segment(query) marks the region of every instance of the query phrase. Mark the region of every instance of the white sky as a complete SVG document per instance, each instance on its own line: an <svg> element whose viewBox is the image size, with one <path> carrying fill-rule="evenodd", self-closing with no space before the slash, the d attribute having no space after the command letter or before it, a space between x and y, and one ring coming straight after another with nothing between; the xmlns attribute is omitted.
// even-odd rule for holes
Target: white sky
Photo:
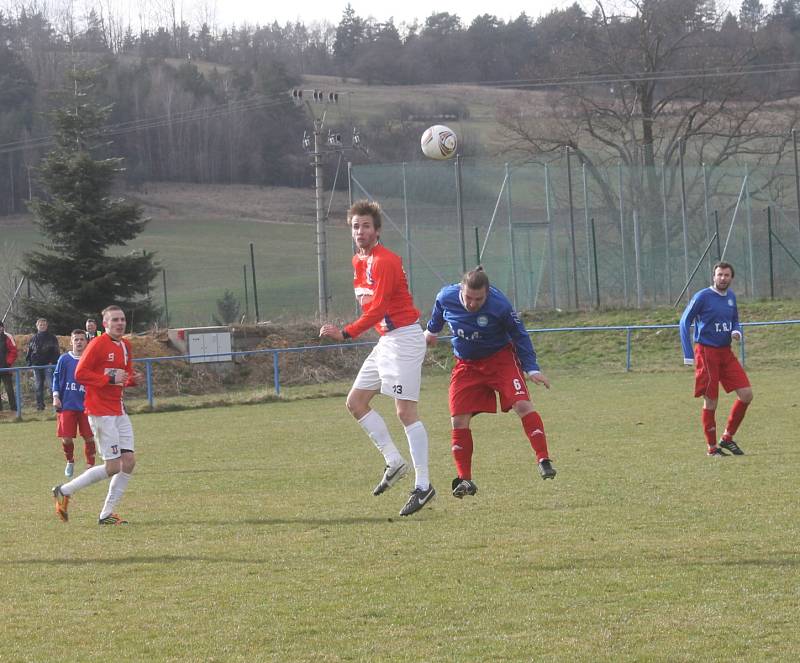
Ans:
<svg viewBox="0 0 800 663"><path fill-rule="evenodd" d="M399 4L361 0L352 0L350 3L358 16L365 18L371 16L382 22L393 16L395 24L399 26L402 22L411 23L416 17L422 25L427 17L434 13L447 12L458 15L467 27L475 16L487 13L492 14L505 21L517 18L523 10L534 19L555 9L563 9L573 4L573 0L405 0ZM335 25L339 24L348 0L299 0L279 2L265 2L261 0L200 0L195 3L189 0L184 5L184 11L215 12L218 25L223 26L235 24L240 26L243 22L265 24L276 20L282 25L289 21L299 20L307 25L315 21L326 20ZM579 0L583 7L592 7L592 0ZM195 22L193 16L188 22Z"/></svg>
<svg viewBox="0 0 800 663"><path fill-rule="evenodd" d="M232 26L251 25L268 25L275 21L281 25L298 20L308 26L316 22L327 21L335 26L340 22L348 0L34 0L30 3L19 0L0 0L0 9L14 16L22 5L33 5L42 10L58 30L65 22L65 16L72 16L80 25L92 8L101 16L110 17L122 33L129 24L135 30L171 25L173 20L184 21L195 31L205 22L217 30ZM504 21L516 19L523 11L534 20L556 9L564 9L573 4L575 0L404 0L399 4L370 0L351 0L350 4L361 19L371 17L381 22L393 17L396 26L413 23L415 19L422 25L431 14L445 12L459 16L466 28L475 16L489 13ZM607 10L630 10L633 0L602 0ZM718 12L730 8L737 13L742 0L716 0ZM596 5L596 0L576 0L587 11L591 12ZM767 0L762 3L771 9L773 1Z"/></svg>

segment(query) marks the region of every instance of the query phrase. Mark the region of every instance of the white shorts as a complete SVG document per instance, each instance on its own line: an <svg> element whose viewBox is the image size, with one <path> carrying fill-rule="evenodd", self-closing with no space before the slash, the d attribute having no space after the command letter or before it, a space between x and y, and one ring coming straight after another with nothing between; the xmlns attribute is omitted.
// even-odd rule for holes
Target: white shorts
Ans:
<svg viewBox="0 0 800 663"><path fill-rule="evenodd" d="M134 452L134 438L132 425L127 414L117 416L97 416L89 415L89 420L94 436L96 444L103 460L108 460L120 458L123 450Z"/></svg>
<svg viewBox="0 0 800 663"><path fill-rule="evenodd" d="M399 400L418 401L421 383L421 370L427 346L423 332L419 324L413 324L390 331L383 335L364 362L353 384L354 388L373 391L380 389L381 393Z"/></svg>

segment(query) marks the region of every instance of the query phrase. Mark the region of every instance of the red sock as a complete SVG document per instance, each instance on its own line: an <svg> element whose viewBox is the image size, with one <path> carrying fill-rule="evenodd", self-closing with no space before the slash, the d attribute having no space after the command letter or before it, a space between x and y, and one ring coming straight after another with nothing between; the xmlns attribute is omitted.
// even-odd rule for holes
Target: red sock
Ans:
<svg viewBox="0 0 800 663"><path fill-rule="evenodd" d="M66 458L67 462L74 463L74 444L72 441L66 442L62 440L62 448Z"/></svg>
<svg viewBox="0 0 800 663"><path fill-rule="evenodd" d="M473 451L473 440L470 428L458 428L451 431L451 449L457 470L459 478L464 479L471 479L471 462Z"/></svg>
<svg viewBox="0 0 800 663"><path fill-rule="evenodd" d="M84 440L84 454L86 461L88 467L94 466L95 462L96 449L94 440Z"/></svg>
<svg viewBox="0 0 800 663"><path fill-rule="evenodd" d="M524 431L529 440L538 461L549 458L546 436L544 430L544 426L540 415L534 411L524 416L521 420Z"/></svg>
<svg viewBox="0 0 800 663"><path fill-rule="evenodd" d="M716 447L717 443L716 433L715 410L710 410L703 408L702 411L702 420L703 430L707 444L710 449Z"/></svg>
<svg viewBox="0 0 800 663"><path fill-rule="evenodd" d="M726 428L722 438L729 442L733 437L738 429L746 413L749 403L746 403L737 398L733 405L726 424Z"/></svg>

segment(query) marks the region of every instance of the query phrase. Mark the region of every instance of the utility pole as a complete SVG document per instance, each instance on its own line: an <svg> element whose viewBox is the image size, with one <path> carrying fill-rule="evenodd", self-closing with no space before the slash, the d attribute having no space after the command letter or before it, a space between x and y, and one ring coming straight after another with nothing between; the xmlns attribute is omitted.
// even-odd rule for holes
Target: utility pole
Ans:
<svg viewBox="0 0 800 663"><path fill-rule="evenodd" d="M311 165L314 171L316 223L316 248L318 275L318 316L321 321L328 318L330 296L328 284L327 255L327 236L326 232L327 212L324 205L323 159L328 152L344 152L341 134L329 130L326 142L323 144L323 133L327 109L319 117L315 111L315 106L327 106L339 104L339 93L334 91L306 90L294 89L291 94L295 103L304 103L313 119L313 137L304 132L303 147L311 156ZM358 131L354 127L352 138L352 148L364 150ZM332 189L336 186L335 180Z"/></svg>
<svg viewBox="0 0 800 663"><path fill-rule="evenodd" d="M320 141L324 119L324 113L322 118L314 119L312 162L315 178L316 229L316 245L318 276L318 313L320 321L326 320L328 316L328 290L327 267L327 241L325 221L325 212L323 202L323 182L322 155L320 149Z"/></svg>

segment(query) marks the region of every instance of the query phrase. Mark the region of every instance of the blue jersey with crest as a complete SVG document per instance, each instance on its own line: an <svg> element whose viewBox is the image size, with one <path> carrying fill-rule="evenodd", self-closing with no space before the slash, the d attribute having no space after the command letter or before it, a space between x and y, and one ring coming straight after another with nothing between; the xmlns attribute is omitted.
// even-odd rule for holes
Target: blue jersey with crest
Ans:
<svg viewBox="0 0 800 663"><path fill-rule="evenodd" d="M736 331L743 331L739 322L735 293L729 289L723 294L710 287L696 293L687 306L680 320L680 334L684 358L688 360L693 359L694 355L690 326L695 323L694 341L703 345L714 347L725 347L731 345L731 332Z"/></svg>
<svg viewBox="0 0 800 663"><path fill-rule="evenodd" d="M52 392L58 392L62 405L62 410L72 410L82 412L84 411L84 403L85 389L83 385L77 382L75 376L75 372L79 359L70 352L66 352L60 356L53 374Z"/></svg>
<svg viewBox="0 0 800 663"><path fill-rule="evenodd" d="M523 324L508 298L499 290L490 285L486 301L479 311L472 313L467 310L461 298L461 284L453 284L445 287L438 293L427 328L430 333L438 334L442 329L446 321L453 336L451 343L456 357L467 360L482 359L495 353L512 341L521 366L526 372L539 370L535 352L529 336Z"/></svg>

